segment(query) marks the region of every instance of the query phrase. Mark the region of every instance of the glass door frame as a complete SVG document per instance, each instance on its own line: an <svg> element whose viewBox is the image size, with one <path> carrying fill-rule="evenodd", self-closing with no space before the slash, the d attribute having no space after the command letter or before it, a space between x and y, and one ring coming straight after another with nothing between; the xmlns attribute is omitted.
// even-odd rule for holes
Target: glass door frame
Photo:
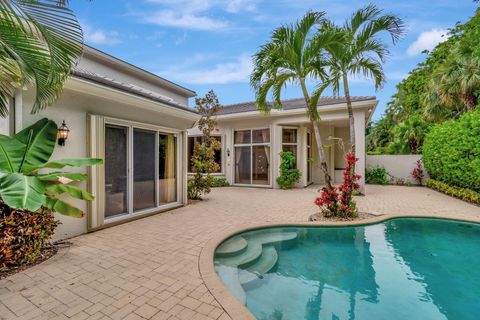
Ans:
<svg viewBox="0 0 480 320"><path fill-rule="evenodd" d="M236 186L252 187L261 188L273 188L272 166L272 145L273 145L272 141L273 139L271 126L264 127L244 128L246 129L240 128L232 129L233 149L233 185ZM253 146L269 146L269 159L270 157L268 173L269 177L269 184L253 184ZM244 184L236 182L235 172L236 168L236 147L250 147L250 184ZM264 130L269 129L269 133L270 141L267 143L252 143L254 129L255 130ZM250 130L250 143L246 144L245 143L237 144L235 142L235 131L246 131Z"/></svg>
<svg viewBox="0 0 480 320"><path fill-rule="evenodd" d="M108 125L124 127L128 129L127 140L127 172L128 212L124 214L120 214L112 217L104 217L104 224L107 224L122 220L168 209L182 205L183 191L183 163L181 153L183 144L182 135L182 131L164 127L132 121L106 117L104 119L104 128ZM134 170L133 166L134 156L133 152L134 150L133 142L134 138L134 129L139 129L151 131L156 133L155 138L155 207L133 211L134 189ZM176 141L175 151L176 157L176 183L177 199L175 202L159 205L159 190L160 185L159 176L159 133L168 134L173 134ZM104 144L108 143L104 134L103 138Z"/></svg>
<svg viewBox="0 0 480 320"><path fill-rule="evenodd" d="M313 145L312 147L313 141L313 136L311 131L307 129L306 134L306 146L305 150L306 154L305 154L307 169L306 179L307 181L307 185L309 185L313 183L313 163L310 161L309 156L309 152L311 157L313 160ZM309 171L310 175L308 173Z"/></svg>

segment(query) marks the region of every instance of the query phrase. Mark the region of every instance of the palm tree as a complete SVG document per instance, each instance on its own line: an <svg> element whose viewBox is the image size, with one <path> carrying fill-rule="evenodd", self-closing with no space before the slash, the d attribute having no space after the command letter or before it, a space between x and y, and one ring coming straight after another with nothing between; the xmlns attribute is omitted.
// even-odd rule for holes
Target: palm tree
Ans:
<svg viewBox="0 0 480 320"><path fill-rule="evenodd" d="M332 190L331 178L329 173L319 128L320 117L318 112L317 105L322 90L317 89L311 95L307 89L306 79L311 79L323 81L326 75L324 68L325 63L321 54L323 49L338 40L333 33L318 34L314 35L311 29L324 23L324 12L307 12L303 18L294 25L282 26L273 31L271 40L264 44L253 57L254 67L250 80L251 84L255 91L257 108L265 113L269 113L271 108L278 109L282 108L281 96L282 90L287 84L294 84L300 86L304 97L307 115L313 127L322 170L325 177L325 183L328 189ZM273 98L273 103L267 103L267 96L271 90Z"/></svg>
<svg viewBox="0 0 480 320"><path fill-rule="evenodd" d="M421 115L415 114L417 115L412 115L393 129L394 143L396 143L403 148L408 146L409 153L416 154L420 153L421 149L423 145L424 139L431 127L429 123L425 121Z"/></svg>
<svg viewBox="0 0 480 320"><path fill-rule="evenodd" d="M72 68L76 63L82 51L83 36L81 27L71 10L66 5L68 1L64 0L0 0L0 116L6 117L8 113L8 104L16 89L21 89L28 86L35 86L36 99L32 109L32 113L38 112L52 103L60 96L64 83L70 74Z"/></svg>
<svg viewBox="0 0 480 320"><path fill-rule="evenodd" d="M329 70L329 77L325 84L331 86L335 95L340 93L342 84L346 101L349 118L350 132L351 151L355 156L356 148L353 112L349 84L349 76L362 76L373 79L375 84L375 89L381 88L385 81L385 76L382 65L385 61L388 51L387 46L380 36L381 32L387 32L390 36L394 44L397 43L404 33L404 25L402 19L394 15L383 15L381 11L376 5L370 4L354 12L350 18L340 27L331 22L326 22L323 27L318 31L321 33L329 33L333 32L342 34L344 40L338 44L326 48L329 58L327 63Z"/></svg>
<svg viewBox="0 0 480 320"><path fill-rule="evenodd" d="M478 91L480 88L480 59L474 55L470 49L465 52L458 47L454 47L451 51L449 58L436 70L426 88L423 98L423 102L425 107L425 116L432 120L444 120L449 118L448 115L452 115L457 118L462 112L474 110L477 106L478 102Z"/></svg>

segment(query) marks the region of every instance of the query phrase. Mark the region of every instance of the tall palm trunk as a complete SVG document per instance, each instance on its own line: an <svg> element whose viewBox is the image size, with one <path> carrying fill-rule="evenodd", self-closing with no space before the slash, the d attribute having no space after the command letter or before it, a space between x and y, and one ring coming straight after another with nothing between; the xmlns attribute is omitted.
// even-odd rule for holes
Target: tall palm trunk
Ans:
<svg viewBox="0 0 480 320"><path fill-rule="evenodd" d="M472 92L466 92L461 94L461 99L468 111L473 111L477 105L477 99L474 93Z"/></svg>
<svg viewBox="0 0 480 320"><path fill-rule="evenodd" d="M325 183L328 190L333 190L331 179L331 177L329 173L322 141L319 126L319 121L310 116L310 118L314 131L315 138L319 157L321 165L321 169L324 175ZM310 115L313 115L316 111L317 106L312 106L311 102L305 83L304 78L300 80L306 106L309 110Z"/></svg>
<svg viewBox="0 0 480 320"><path fill-rule="evenodd" d="M349 119L350 139L351 147L351 153L356 156L356 150L355 129L355 125L353 113L352 103L350 94L349 90L348 79L347 75L344 73L343 77L344 93L346 99L348 115Z"/></svg>
<svg viewBox="0 0 480 320"><path fill-rule="evenodd" d="M326 159L322 141L319 128L319 121L318 121L313 120L312 123L314 130L315 137L318 151L319 157L321 161L321 167L322 171L324 174L325 183L327 187L329 190L333 189L331 181L331 177L328 171L328 166L326 162Z"/></svg>

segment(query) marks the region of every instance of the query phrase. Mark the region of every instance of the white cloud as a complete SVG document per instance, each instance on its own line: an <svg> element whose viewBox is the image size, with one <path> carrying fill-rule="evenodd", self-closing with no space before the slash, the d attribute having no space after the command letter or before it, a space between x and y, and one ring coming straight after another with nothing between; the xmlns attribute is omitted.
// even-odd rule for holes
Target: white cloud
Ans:
<svg viewBox="0 0 480 320"><path fill-rule="evenodd" d="M95 29L91 27L91 26L87 24L83 24L83 28L84 36L85 41L89 43L96 44L114 45L122 42L119 37L119 33L115 31L105 31L101 29Z"/></svg>
<svg viewBox="0 0 480 320"><path fill-rule="evenodd" d="M160 10L151 15L145 16L144 20L145 22L162 26L178 27L187 29L200 30L209 30L213 31L223 29L229 25L224 21L211 19L211 18L203 16L198 16L191 13L185 13L177 12L173 10Z"/></svg>
<svg viewBox="0 0 480 320"><path fill-rule="evenodd" d="M430 50L434 49L436 45L447 40L449 36L448 34L448 30L442 29L437 29L435 28L429 31L422 32L414 42L408 47L407 52L407 56L415 56L421 54L425 50Z"/></svg>
<svg viewBox="0 0 480 320"><path fill-rule="evenodd" d="M238 57L231 62L219 63L210 68L206 67L196 68L192 67L191 61L180 65L169 66L168 68L158 73L163 77L166 77L173 80L191 84L217 84L240 83L248 82L253 67L250 55L245 54ZM193 57L197 62L204 61L204 57Z"/></svg>
<svg viewBox="0 0 480 320"><path fill-rule="evenodd" d="M148 2L160 5L161 9L150 13L142 14L143 20L148 23L165 26L196 30L217 31L223 30L231 25L226 20L214 18L207 15L207 12L216 9L230 13L238 13L244 11L252 11L256 10L256 2L259 0L148 0Z"/></svg>

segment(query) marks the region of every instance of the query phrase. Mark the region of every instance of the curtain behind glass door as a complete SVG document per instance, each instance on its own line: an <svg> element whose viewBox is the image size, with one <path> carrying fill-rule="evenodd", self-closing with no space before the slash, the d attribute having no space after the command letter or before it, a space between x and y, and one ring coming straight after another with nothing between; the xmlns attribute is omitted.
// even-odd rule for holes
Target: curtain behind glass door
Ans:
<svg viewBox="0 0 480 320"><path fill-rule="evenodd" d="M177 184L176 173L177 169L176 164L176 137L172 134L166 134L160 133L159 138L159 205L168 203L177 202Z"/></svg>

